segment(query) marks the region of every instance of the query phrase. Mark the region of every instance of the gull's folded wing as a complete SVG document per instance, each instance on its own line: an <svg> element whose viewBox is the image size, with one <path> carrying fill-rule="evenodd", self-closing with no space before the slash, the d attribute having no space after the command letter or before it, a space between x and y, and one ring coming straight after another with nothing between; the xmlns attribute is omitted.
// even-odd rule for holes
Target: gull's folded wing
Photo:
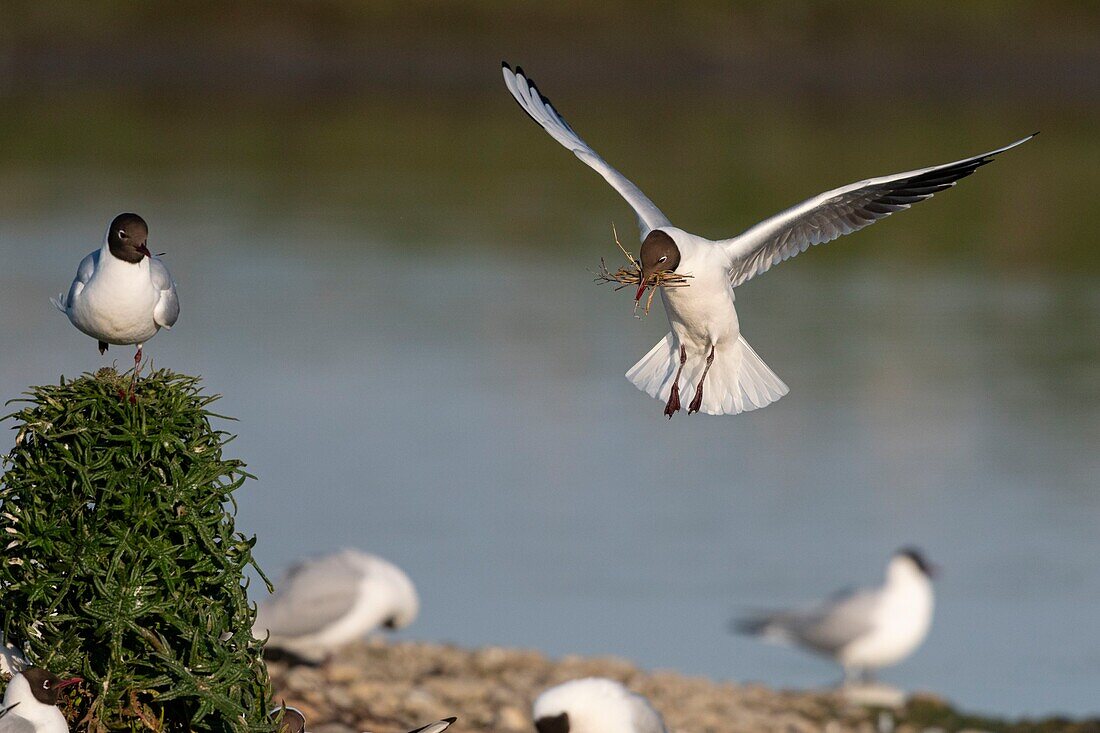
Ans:
<svg viewBox="0 0 1100 733"><path fill-rule="evenodd" d="M912 204L922 201L947 188L989 162L997 155L1031 139L1034 134L998 149L948 164L861 181L823 193L788 209L756 225L734 238L716 243L726 249L730 259L730 275L733 286L737 286L784 260L791 258L814 245L831 241L838 237L861 229L897 211L909 208Z"/></svg>
<svg viewBox="0 0 1100 733"><path fill-rule="evenodd" d="M629 203L636 213L643 239L652 229L670 225L669 219L633 183L612 167L584 142L555 109L549 100L539 92L536 86L524 73L520 66L514 72L507 63L503 63L502 68L505 84L522 109L551 136L597 172Z"/></svg>

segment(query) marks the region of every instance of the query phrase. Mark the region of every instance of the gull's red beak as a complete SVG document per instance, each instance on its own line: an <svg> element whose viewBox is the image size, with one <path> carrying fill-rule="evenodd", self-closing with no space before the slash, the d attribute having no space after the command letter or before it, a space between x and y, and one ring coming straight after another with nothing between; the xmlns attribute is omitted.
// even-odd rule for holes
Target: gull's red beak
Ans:
<svg viewBox="0 0 1100 733"><path fill-rule="evenodd" d="M137 250L145 256L150 257L152 256L146 244L142 243L141 245L137 247Z"/></svg>
<svg viewBox="0 0 1100 733"><path fill-rule="evenodd" d="M639 302L643 295L648 285L647 281L643 280L639 286L636 295L635 300Z"/></svg>
<svg viewBox="0 0 1100 733"><path fill-rule="evenodd" d="M67 679L60 682L55 685L55 689L59 689L83 682L83 679L78 677L73 677L68 679Z"/></svg>

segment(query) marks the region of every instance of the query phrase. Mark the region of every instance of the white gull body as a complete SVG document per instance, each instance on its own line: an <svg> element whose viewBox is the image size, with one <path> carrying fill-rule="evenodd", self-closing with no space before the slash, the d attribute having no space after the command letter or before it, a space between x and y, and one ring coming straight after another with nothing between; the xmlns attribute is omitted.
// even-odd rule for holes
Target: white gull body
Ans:
<svg viewBox="0 0 1100 733"><path fill-rule="evenodd" d="M715 356L704 385L700 411L713 415L734 414L763 407L787 394L789 388L760 359L742 336L734 304L734 288L815 244L823 243L857 230L950 187L1000 153L1025 142L1033 135L991 152L947 164L868 179L822 193L757 224L734 238L712 241L676 228L641 190L599 156L564 119L521 69L502 65L505 84L522 109L551 136L599 174L635 209L643 241L655 229L670 235L682 257L674 272L691 277L687 287L660 289L672 331L626 373L627 379L651 396L668 402L680 362L681 346L687 354L679 386L698 384L711 350Z"/></svg>
<svg viewBox="0 0 1100 733"><path fill-rule="evenodd" d="M308 662L320 662L338 649L380 627L403 628L414 621L419 612L419 599L413 583L401 569L382 558L353 549L347 549L340 552L306 560L294 566L276 586L274 596L258 605L253 631L257 639L269 634L268 646L286 651Z"/></svg>
<svg viewBox="0 0 1100 733"><path fill-rule="evenodd" d="M61 711L54 705L50 705L40 702L34 695L26 678L21 674L16 674L9 682L3 698L3 709L0 713L0 733L68 733L69 727Z"/></svg>
<svg viewBox="0 0 1100 733"><path fill-rule="evenodd" d="M161 328L171 328L177 321L180 309L176 285L164 263L156 256L148 256L133 264L113 255L106 237L102 247L83 258L68 292L50 300L80 331L106 344L141 346L156 335Z"/></svg>
<svg viewBox="0 0 1100 733"><path fill-rule="evenodd" d="M929 566L917 552L907 550L896 553L888 564L883 585L877 587L843 591L809 609L768 613L740 620L736 623L737 630L783 644L796 645L835 660L844 670L846 679L868 674L873 670L896 664L911 655L927 636L933 619L934 597Z"/></svg>
<svg viewBox="0 0 1100 733"><path fill-rule="evenodd" d="M660 715L643 696L631 691L618 682L604 678L585 678L567 682L548 689L537 698L533 707L533 716L538 733L668 733Z"/></svg>

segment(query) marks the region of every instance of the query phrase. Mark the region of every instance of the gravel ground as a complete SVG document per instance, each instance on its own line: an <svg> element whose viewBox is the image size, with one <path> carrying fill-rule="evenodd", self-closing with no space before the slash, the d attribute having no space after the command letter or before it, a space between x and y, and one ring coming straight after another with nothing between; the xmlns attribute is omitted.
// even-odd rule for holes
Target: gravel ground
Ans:
<svg viewBox="0 0 1100 733"><path fill-rule="evenodd" d="M780 692L758 685L740 685L661 671L647 672L622 659L569 657L554 660L534 651L489 647L473 650L429 643L388 643L374 639L349 647L323 667L288 666L285 662L271 662L269 666L277 697L304 711L311 733L399 733L452 714L460 719L451 729L455 733L533 733L530 711L533 700L545 688L567 680L591 675L614 678L647 697L663 715L671 733L892 733L965 730L1030 730L1018 724L961 717L940 700L927 696L912 697L903 709L890 713L854 705L832 692ZM1061 726L1045 724L1043 730L1099 731L1091 722Z"/></svg>

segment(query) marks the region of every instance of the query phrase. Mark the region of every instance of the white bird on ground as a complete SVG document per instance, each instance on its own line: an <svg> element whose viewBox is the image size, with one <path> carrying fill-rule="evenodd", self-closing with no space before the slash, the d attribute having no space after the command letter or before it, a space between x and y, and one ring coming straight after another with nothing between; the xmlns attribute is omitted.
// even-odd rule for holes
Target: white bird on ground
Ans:
<svg viewBox="0 0 1100 733"><path fill-rule="evenodd" d="M906 548L896 552L887 565L884 584L877 587L842 591L808 609L765 613L736 620L733 625L735 631L778 643L798 646L833 659L844 669L845 682L868 681L873 670L896 664L907 657L923 642L931 626L934 604L932 577L936 570L917 549Z"/></svg>
<svg viewBox="0 0 1100 733"><path fill-rule="evenodd" d="M667 733L663 720L645 697L631 691L621 684L610 679L593 677L573 680L548 689L539 695L533 706L533 716L537 733Z"/></svg>
<svg viewBox="0 0 1100 733"><path fill-rule="evenodd" d="M50 300L82 332L96 339L101 354L106 352L109 344L122 345L136 345L135 365L140 363L143 344L155 336L161 328L171 328L177 321L180 309L176 286L163 262L151 254L147 246L148 230L146 222L137 214L121 213L111 222L101 248L87 255L79 264L76 276L67 293Z"/></svg>
<svg viewBox="0 0 1100 733"><path fill-rule="evenodd" d="M60 690L83 680L77 677L63 679L41 668L30 667L12 677L5 691L3 702L3 710L0 714L0 733L69 733L68 725L57 705Z"/></svg>
<svg viewBox="0 0 1100 733"><path fill-rule="evenodd" d="M674 227L666 216L633 184L588 146L519 67L513 72L506 62L502 67L505 84L524 111L550 135L598 173L634 208L641 232L641 282L635 298L639 299L659 273L672 272L691 277L686 287L660 289L672 331L625 374L641 391L666 402L664 413L670 418L680 407L680 385L696 384L688 413L734 414L767 406L787 393L789 388L760 359L742 335L734 305L734 289L755 276L817 244L851 233L950 187L999 154L1030 139L1033 135L991 152L942 165L868 179L822 193L761 222L733 238L711 241Z"/></svg>
<svg viewBox="0 0 1100 733"><path fill-rule="evenodd" d="M267 646L285 652L303 662L314 664L322 662L336 650L377 628L400 629L414 622L419 610L419 599L413 583L401 569L384 559L353 549L346 549L340 552L306 560L292 567L280 582L271 598L259 604L252 634L261 639L269 635Z"/></svg>

